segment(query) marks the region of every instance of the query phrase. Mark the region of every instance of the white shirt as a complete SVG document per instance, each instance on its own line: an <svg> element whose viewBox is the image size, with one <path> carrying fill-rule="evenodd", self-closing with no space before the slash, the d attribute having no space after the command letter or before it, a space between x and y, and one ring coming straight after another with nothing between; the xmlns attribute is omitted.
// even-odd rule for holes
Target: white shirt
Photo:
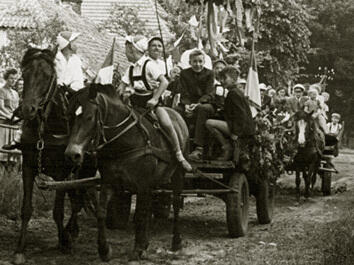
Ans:
<svg viewBox="0 0 354 265"><path fill-rule="evenodd" d="M151 87L153 86L152 81L157 81L160 76L165 74L165 65L163 61L159 59L157 60L153 60L153 59L149 57L144 55L134 64L133 65L133 76L141 76L142 74L143 67L146 61L146 60L150 60L147 64L145 70L146 78L148 83ZM134 90L146 91L146 95L151 94L151 92L147 90L142 80L136 81L134 83L134 87L132 88L130 82L129 73L130 67L129 67L122 78L122 81L132 89Z"/></svg>
<svg viewBox="0 0 354 265"><path fill-rule="evenodd" d="M82 69L82 63L80 58L75 54L71 55L67 61L62 52L58 51L56 55L55 62L55 66L57 74L57 81L58 85L67 85L72 89L76 91L81 90L84 86L84 77Z"/></svg>
<svg viewBox="0 0 354 265"><path fill-rule="evenodd" d="M186 50L181 56L179 66L183 68L181 69L185 69L191 67L190 63L189 62L190 58L189 57L191 52L195 50L196 50L196 48L192 48L194 49ZM205 60L204 67L210 70L214 69L213 68L212 61L210 57L203 51Z"/></svg>
<svg viewBox="0 0 354 265"><path fill-rule="evenodd" d="M334 124L331 122L332 123L328 123L327 126L329 130L330 135L331 134L338 135L342 127L342 125L340 123Z"/></svg>
<svg viewBox="0 0 354 265"><path fill-rule="evenodd" d="M215 79L214 81L214 85L216 89L215 92L216 95L219 96L224 97L226 98L229 91L227 90L229 89L224 88L219 81Z"/></svg>

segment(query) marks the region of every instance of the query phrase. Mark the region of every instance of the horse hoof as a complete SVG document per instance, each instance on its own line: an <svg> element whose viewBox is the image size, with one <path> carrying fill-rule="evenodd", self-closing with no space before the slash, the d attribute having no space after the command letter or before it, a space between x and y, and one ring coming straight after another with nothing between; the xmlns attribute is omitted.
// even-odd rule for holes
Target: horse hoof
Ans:
<svg viewBox="0 0 354 265"><path fill-rule="evenodd" d="M24 264L26 261L25 257L23 253L16 253L14 259L13 264L18 265L20 264Z"/></svg>
<svg viewBox="0 0 354 265"><path fill-rule="evenodd" d="M60 244L60 249L62 253L67 254L72 254L73 250L72 245L72 238L71 234L67 231L64 231L62 240Z"/></svg>
<svg viewBox="0 0 354 265"><path fill-rule="evenodd" d="M128 260L127 265L139 265L142 264L138 261L129 261Z"/></svg>
<svg viewBox="0 0 354 265"><path fill-rule="evenodd" d="M110 261L110 260L112 256L112 249L110 245L109 245L104 248L99 248L99 255L100 257L103 262L106 262Z"/></svg>
<svg viewBox="0 0 354 265"><path fill-rule="evenodd" d="M175 252L181 249L182 249L182 243L181 238L173 238L172 243L171 251Z"/></svg>
<svg viewBox="0 0 354 265"><path fill-rule="evenodd" d="M135 250L129 254L128 258L128 262L136 262L140 260L142 256L143 251L141 250Z"/></svg>

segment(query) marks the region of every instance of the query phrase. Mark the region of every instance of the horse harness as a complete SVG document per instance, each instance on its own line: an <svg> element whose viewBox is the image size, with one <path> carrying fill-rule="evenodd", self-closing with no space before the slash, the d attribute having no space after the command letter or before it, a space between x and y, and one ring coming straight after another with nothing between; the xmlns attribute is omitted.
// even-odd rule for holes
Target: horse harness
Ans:
<svg viewBox="0 0 354 265"><path fill-rule="evenodd" d="M146 142L146 146L142 147L138 147L119 154L124 158L121 160L128 160L139 157L147 155L153 155L158 158L166 162L171 162L172 157L169 151L165 151L160 148L153 146L150 140L150 135L148 129L144 125L142 119L147 115L150 110L146 109L143 113L139 113L134 109L129 107L129 113L127 117L122 121L112 126L108 126L104 124L105 118L104 119L102 113L100 110L98 102L91 100L89 101L97 106L97 122L96 126L97 130L94 139L94 152L101 150L106 146L111 143L115 141L126 133L135 126L138 126L141 130L145 138ZM126 125L122 130L113 137L108 140L106 136L105 130L114 130L122 127ZM164 132L161 130L162 134L166 136ZM103 143L99 144L102 138ZM131 122L127 124L130 120ZM153 125L154 129L156 127Z"/></svg>

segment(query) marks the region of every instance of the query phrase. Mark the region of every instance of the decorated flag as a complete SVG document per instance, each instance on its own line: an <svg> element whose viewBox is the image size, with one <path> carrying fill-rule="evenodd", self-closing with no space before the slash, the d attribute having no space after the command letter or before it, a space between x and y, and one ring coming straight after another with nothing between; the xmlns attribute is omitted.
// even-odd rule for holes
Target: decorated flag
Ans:
<svg viewBox="0 0 354 265"><path fill-rule="evenodd" d="M111 84L113 83L114 65L114 57L115 41L115 37L113 40L112 46L104 61L104 62L101 68L98 72L96 77L93 83L105 85Z"/></svg>
<svg viewBox="0 0 354 265"><path fill-rule="evenodd" d="M245 94L248 98L250 103L251 113L252 111L252 117L255 117L261 107L261 98L259 86L259 82L257 68L255 53L254 46L254 40L252 44L252 45L250 66L248 74L245 92Z"/></svg>

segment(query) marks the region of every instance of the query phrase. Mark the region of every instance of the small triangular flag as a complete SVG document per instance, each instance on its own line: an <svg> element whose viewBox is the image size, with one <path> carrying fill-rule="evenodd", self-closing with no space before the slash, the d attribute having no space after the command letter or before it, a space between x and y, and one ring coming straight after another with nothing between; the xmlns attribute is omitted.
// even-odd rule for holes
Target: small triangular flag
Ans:
<svg viewBox="0 0 354 265"><path fill-rule="evenodd" d="M95 77L94 83L99 84L106 85L111 84L113 83L114 63L114 57L115 41L115 37L113 40L112 46L104 61L104 62L101 67L97 74L96 79Z"/></svg>

